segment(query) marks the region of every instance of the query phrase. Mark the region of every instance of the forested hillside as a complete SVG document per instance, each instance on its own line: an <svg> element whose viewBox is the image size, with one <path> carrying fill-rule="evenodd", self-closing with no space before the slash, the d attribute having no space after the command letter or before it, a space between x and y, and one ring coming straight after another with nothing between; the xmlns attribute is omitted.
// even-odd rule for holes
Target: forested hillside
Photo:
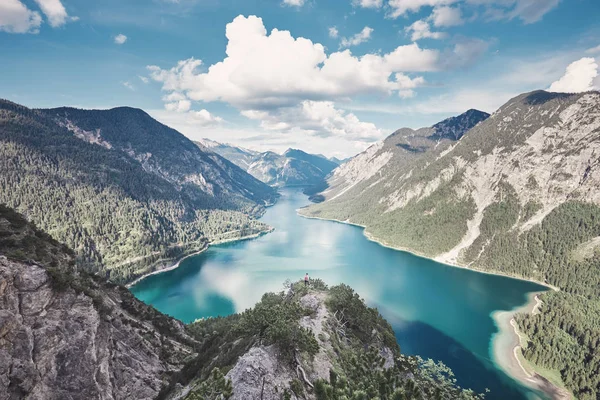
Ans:
<svg viewBox="0 0 600 400"><path fill-rule="evenodd" d="M264 204L274 201L276 192L215 153L204 153L190 141L177 132L159 123L140 110L121 108L104 111L90 111L70 109L34 110L6 101L0 101L0 201L15 208L36 224L73 248L82 262L93 270L104 269L112 280L119 282L129 281L153 268L169 263L181 256L204 248L209 240L228 239L257 233L269 229L254 218L262 212Z"/></svg>
<svg viewBox="0 0 600 400"><path fill-rule="evenodd" d="M524 355L540 366L557 371L565 383L579 398L596 399L600 392L600 360L597 350L600 339L600 251L600 124L600 93L563 94L538 91L516 97L503 106L488 119L468 131L458 142L435 147L420 147L413 143L400 143L405 157L399 159L389 145L393 137L361 154L336 172L330 181L331 189L322 193L326 201L302 211L307 215L346 220L366 226L366 231L383 242L447 262L547 282L560 288L562 292L545 294L541 314L521 318L520 325L532 341Z"/></svg>

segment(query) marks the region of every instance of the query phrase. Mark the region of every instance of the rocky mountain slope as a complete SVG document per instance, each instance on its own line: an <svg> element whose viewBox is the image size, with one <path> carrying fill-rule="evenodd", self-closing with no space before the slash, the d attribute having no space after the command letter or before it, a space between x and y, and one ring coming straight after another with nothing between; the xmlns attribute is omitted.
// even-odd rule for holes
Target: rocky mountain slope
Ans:
<svg viewBox="0 0 600 400"><path fill-rule="evenodd" d="M207 139L196 142L199 146L209 149L229 160L245 170L254 177L271 186L300 185L316 185L322 183L327 175L341 163L339 160L330 160L323 156L310 154L296 149L289 149L281 155L270 151L264 152L258 152L212 141Z"/></svg>
<svg viewBox="0 0 600 400"><path fill-rule="evenodd" d="M470 110L460 115L449 118L431 127L414 130L409 128L402 128L396 131L384 140L370 147L364 152L359 154L335 170L332 175L327 181L328 187L320 195L320 200L346 201L351 205L354 198L376 186L380 187L391 188L393 184L379 185L384 182L378 178L386 179L393 175L410 172L412 164L420 160L436 155L441 155L448 150L470 129L489 117L489 114L475 110ZM352 215L358 214L359 210L353 210ZM389 196L388 190L384 189Z"/></svg>
<svg viewBox="0 0 600 400"><path fill-rule="evenodd" d="M343 285L329 288L317 279L309 289L303 283L287 284L286 292L265 294L255 308L224 318L210 318L185 326L136 300L124 287L115 285L78 269L73 252L33 226L11 209L0 205L0 399L187 399L257 399L272 400L300 398L326 400L343 395L349 398L371 398L476 399L481 397L456 386L452 380L452 373L444 365L402 355L390 326L375 309L368 308L352 289Z"/></svg>
<svg viewBox="0 0 600 400"><path fill-rule="evenodd" d="M266 226L255 219L276 197L275 191L230 162L212 152L203 151L178 132L159 123L142 111L125 107L102 111L65 108L46 110L34 110L6 101L0 102L0 201L12 206L72 248L90 267L107 271L113 280L123 282L133 279L151 269L160 267L183 255L204 248L208 241L223 238L233 238L268 230Z"/></svg>
<svg viewBox="0 0 600 400"><path fill-rule="evenodd" d="M194 348L196 341L186 333L184 326L136 300L129 291L82 272L78 272L73 252L33 226L12 210L0 205L0 399L126 399L130 398L147 399L155 397L176 371L183 367L187 359L196 355Z"/></svg>
<svg viewBox="0 0 600 400"><path fill-rule="evenodd" d="M441 261L549 282L567 292L546 294L546 313L521 323L533 339L527 355L545 368L558 370L565 384L581 398L594 398L600 391L600 379L582 367L594 352L592 343L600 338L600 308L591 300L600 297L600 252L597 247L600 228L600 93L563 94L538 91L521 95L511 100L487 119L471 129L457 142L441 141L435 144L428 143L420 132L396 134L366 151L335 171L329 182L330 188L321 194L326 201L303 210L304 215L336 219L364 225L368 234L384 243L428 256Z"/></svg>

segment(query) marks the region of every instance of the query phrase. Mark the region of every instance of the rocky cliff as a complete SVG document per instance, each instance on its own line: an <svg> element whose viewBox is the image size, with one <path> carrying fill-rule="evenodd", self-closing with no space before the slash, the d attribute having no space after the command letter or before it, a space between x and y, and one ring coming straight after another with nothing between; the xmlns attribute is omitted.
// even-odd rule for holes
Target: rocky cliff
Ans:
<svg viewBox="0 0 600 400"><path fill-rule="evenodd" d="M195 356L194 348L195 340L187 335L183 324L169 318L138 301L124 288L107 283L101 279L77 271L73 253L30 225L21 216L0 205L0 399L153 399L175 372L182 368L187 358Z"/></svg>

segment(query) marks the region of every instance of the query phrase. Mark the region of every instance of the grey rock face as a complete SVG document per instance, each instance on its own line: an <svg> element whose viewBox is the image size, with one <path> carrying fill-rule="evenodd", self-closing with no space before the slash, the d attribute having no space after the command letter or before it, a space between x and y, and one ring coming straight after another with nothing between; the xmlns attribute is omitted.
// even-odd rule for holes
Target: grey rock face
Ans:
<svg viewBox="0 0 600 400"><path fill-rule="evenodd" d="M390 226L406 223L407 210L425 208L418 214L411 212L411 225L388 244L412 250L436 258L440 261L464 265L476 262L485 249L466 260L463 254L472 249L481 235L481 226L486 210L502 198L501 188L505 187L514 192L520 206L533 205L536 211L529 215L522 212L511 231L522 233L541 223L552 211L568 201L579 201L600 204L600 193L597 189L600 182L600 93L561 94L538 91L521 95L509 101L487 119L481 120L485 115L469 111L461 116L443 121L431 128L399 130L385 140L371 147L334 171L328 182L330 187L321 193L326 202L305 209L304 214L337 219L366 225L378 239L386 239L394 231ZM427 219L445 215L439 198L466 209L461 233L448 244L439 243L436 248L428 248L408 239ZM459 135L452 129L469 127L469 131ZM377 228L389 225L384 236ZM427 207L428 202L435 202L435 206ZM460 135L460 140L449 140Z"/></svg>
<svg viewBox="0 0 600 400"><path fill-rule="evenodd" d="M247 353L242 356L226 376L231 380L234 391L232 400L260 399L267 400L278 400L282 398L283 391L288 387L291 380L297 377L290 368L281 362L276 350L274 346L260 346L251 348Z"/></svg>
<svg viewBox="0 0 600 400"><path fill-rule="evenodd" d="M171 372L181 367L183 357L191 353L190 349L173 338L160 333L150 324L131 315L120 306L119 290L111 292L98 290L103 302L102 312L98 310L94 299L84 293L77 293L72 289L58 291L54 288L46 270L40 266L11 261L3 257L0 261L0 399L150 399L156 396Z"/></svg>

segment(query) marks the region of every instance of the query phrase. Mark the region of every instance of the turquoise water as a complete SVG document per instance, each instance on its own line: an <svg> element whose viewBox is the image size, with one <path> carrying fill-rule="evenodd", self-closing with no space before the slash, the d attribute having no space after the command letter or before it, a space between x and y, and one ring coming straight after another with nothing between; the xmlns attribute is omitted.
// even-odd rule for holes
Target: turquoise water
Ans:
<svg viewBox="0 0 600 400"><path fill-rule="evenodd" d="M330 285L343 282L351 286L371 305L376 306L393 326L403 353L414 354L441 361L453 369L460 385L482 392L489 387L488 399L517 399L531 397L531 393L497 368L491 359L491 337L497 330L489 313L498 310L510 310L525 303L528 292L546 290L541 286L533 283L451 267L404 252L388 249L366 239L361 228L334 222L302 218L295 211L309 202L299 189L284 189L280 201L267 211L262 220L275 228L274 232L255 239L210 247L206 252L184 260L177 269L146 278L131 289L136 297L161 311L185 322L190 322L198 318L231 314L253 306L265 292L282 290L285 279L301 279L307 271L312 278L320 278Z"/></svg>

